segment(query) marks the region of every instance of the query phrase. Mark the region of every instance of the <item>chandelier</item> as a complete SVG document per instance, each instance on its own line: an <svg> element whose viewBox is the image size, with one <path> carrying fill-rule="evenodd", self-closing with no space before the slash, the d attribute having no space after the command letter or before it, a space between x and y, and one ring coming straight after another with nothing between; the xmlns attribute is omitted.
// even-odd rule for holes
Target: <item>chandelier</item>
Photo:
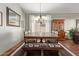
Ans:
<svg viewBox="0 0 79 59"><path fill-rule="evenodd" d="M40 26L45 26L45 23L43 17L42 19L41 8L41 2L40 5L40 13L38 21L40 24Z"/></svg>

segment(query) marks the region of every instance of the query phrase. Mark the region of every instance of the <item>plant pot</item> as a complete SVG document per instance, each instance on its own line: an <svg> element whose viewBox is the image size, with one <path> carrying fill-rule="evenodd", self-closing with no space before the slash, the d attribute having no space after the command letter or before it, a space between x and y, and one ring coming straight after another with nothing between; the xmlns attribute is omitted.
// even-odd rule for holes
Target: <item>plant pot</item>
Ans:
<svg viewBox="0 0 79 59"><path fill-rule="evenodd" d="M79 32L73 32L73 39L74 43L79 44Z"/></svg>

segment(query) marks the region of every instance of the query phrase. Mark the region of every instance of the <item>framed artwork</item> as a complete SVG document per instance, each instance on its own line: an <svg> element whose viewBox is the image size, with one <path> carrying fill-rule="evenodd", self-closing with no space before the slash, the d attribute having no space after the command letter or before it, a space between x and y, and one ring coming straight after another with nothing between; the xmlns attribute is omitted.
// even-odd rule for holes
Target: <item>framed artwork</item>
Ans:
<svg viewBox="0 0 79 59"><path fill-rule="evenodd" d="M2 26L2 12L0 12L0 26Z"/></svg>
<svg viewBox="0 0 79 59"><path fill-rule="evenodd" d="M6 10L7 21L7 25L10 26L15 26L20 27L20 15L16 13L16 12L11 9L7 7Z"/></svg>
<svg viewBox="0 0 79 59"><path fill-rule="evenodd" d="M76 28L79 29L79 19L77 19L76 22Z"/></svg>

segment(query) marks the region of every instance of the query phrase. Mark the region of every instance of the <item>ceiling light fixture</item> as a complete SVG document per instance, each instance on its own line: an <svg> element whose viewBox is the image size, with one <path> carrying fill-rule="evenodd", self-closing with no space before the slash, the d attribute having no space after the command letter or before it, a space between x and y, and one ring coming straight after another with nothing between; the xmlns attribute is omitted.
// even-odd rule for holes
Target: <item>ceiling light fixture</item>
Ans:
<svg viewBox="0 0 79 59"><path fill-rule="evenodd" d="M40 5L40 13L39 17L38 22L40 22L40 25L43 21L41 11L41 2Z"/></svg>
<svg viewBox="0 0 79 59"><path fill-rule="evenodd" d="M41 11L41 2L40 5L40 20L42 18Z"/></svg>
<svg viewBox="0 0 79 59"><path fill-rule="evenodd" d="M41 7L41 2L40 5L40 13L38 21L40 24L40 26L45 26L45 23L43 17L42 19Z"/></svg>

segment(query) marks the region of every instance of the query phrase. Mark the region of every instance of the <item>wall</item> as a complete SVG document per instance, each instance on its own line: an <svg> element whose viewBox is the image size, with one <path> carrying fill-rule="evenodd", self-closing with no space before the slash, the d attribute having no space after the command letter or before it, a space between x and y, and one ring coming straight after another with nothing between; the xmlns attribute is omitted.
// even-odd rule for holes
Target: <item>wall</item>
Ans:
<svg viewBox="0 0 79 59"><path fill-rule="evenodd" d="M39 15L37 14L38 15L33 14L29 14L27 15L28 17L27 18L29 19L26 19L28 23L26 23L26 31L31 30L29 31L33 32L40 31L39 29L44 30L43 31L46 32L50 32L51 30L50 26L51 28L50 24L51 26L51 20L50 22L51 16L49 15L42 15L44 16L46 21L45 20L46 24L45 22L46 25L44 29L45 30L42 29L44 28L39 27L39 26L40 25L36 26L36 24L34 20L35 19L37 19ZM38 27L40 28L37 29L34 27ZM35 18L35 17L36 17L37 18ZM47 19L48 19L48 20L47 21ZM27 29L28 29L29 30L27 30Z"/></svg>
<svg viewBox="0 0 79 59"><path fill-rule="evenodd" d="M61 18L59 19L64 19L64 30L67 31L71 29L71 28L75 28L76 26L76 19L79 19L79 13L58 13L60 14L55 13L53 14L46 14L52 16L51 17L51 20L59 18L57 19ZM36 14L31 14L34 15ZM41 14L44 15L45 15L45 14ZM36 15L38 15L37 13ZM29 18L29 20L30 20L30 19ZM29 23L30 23L30 22L29 21ZM30 24L29 25L30 27ZM50 25L50 27L51 27L51 26Z"/></svg>
<svg viewBox="0 0 79 59"><path fill-rule="evenodd" d="M54 18L58 19L56 18L64 19L64 30L66 31L71 29L72 28L76 28L76 19L79 19L79 13L70 13L72 14L68 13L63 13L65 14L52 14L52 19L56 19Z"/></svg>
<svg viewBox="0 0 79 59"><path fill-rule="evenodd" d="M0 28L0 55L6 51L7 50L14 46L14 45L18 43L23 39L24 39L24 33L22 28L16 29L18 28L5 27L7 28Z"/></svg>
<svg viewBox="0 0 79 59"><path fill-rule="evenodd" d="M0 11L2 12L3 16L3 26L0 26L1 27L13 27L11 26L6 26L6 7L8 7L12 9L14 11L20 15L21 15L20 23L20 27L22 27L25 31L25 26L24 28L25 24L24 21L25 23L25 14L21 8L20 8L19 4L13 3L0 3ZM14 26L13 28L15 28ZM18 26L17 28L19 28Z"/></svg>
<svg viewBox="0 0 79 59"><path fill-rule="evenodd" d="M10 4L11 3L7 4L9 3L3 4L5 3L0 3L0 13L1 11L3 15L2 16L3 20L2 18L3 23L1 27L0 25L0 54L4 53L5 51L13 46L17 43L21 41L21 40L25 38L24 37L25 23L25 14L18 4L13 3L12 5L12 3ZM6 26L6 7L8 7L12 9L14 11L20 15L21 15L20 23L20 27L8 26Z"/></svg>
<svg viewBox="0 0 79 59"><path fill-rule="evenodd" d="M29 14L25 14L25 30L28 31L29 31Z"/></svg>

